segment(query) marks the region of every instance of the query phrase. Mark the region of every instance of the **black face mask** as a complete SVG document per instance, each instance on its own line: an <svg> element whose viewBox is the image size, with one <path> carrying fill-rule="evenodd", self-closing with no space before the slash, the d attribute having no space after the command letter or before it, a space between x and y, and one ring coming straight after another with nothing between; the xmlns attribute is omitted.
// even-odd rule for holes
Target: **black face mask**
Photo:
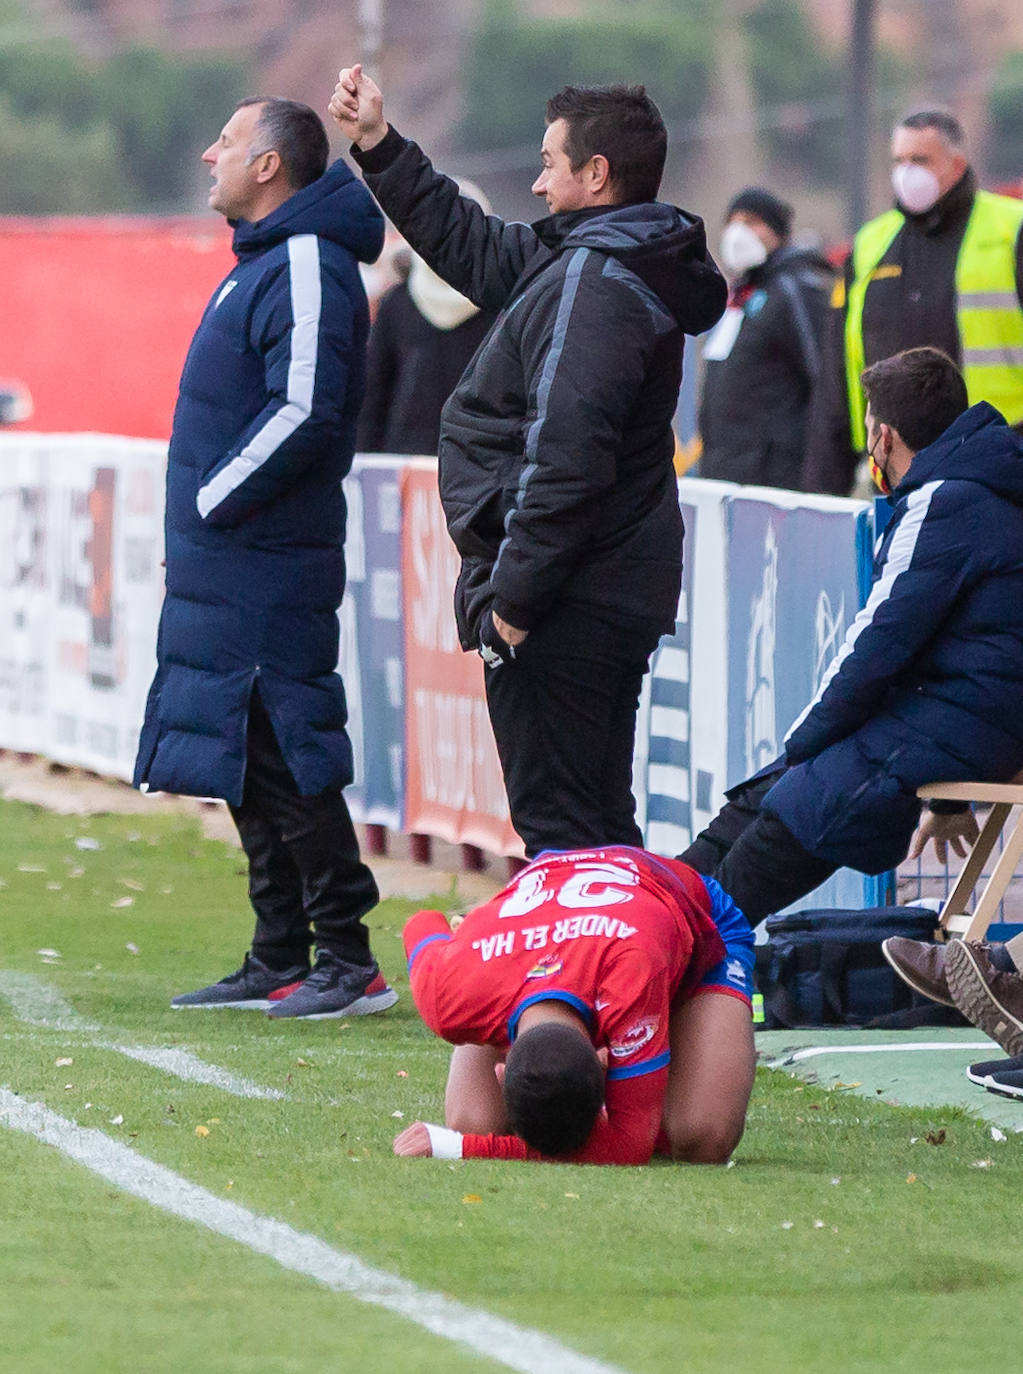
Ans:
<svg viewBox="0 0 1023 1374"><path fill-rule="evenodd" d="M874 455L878 445L882 441L882 437L880 433L868 452L869 467L872 480L882 495L889 496L892 491L892 487L887 470L876 461Z"/></svg>

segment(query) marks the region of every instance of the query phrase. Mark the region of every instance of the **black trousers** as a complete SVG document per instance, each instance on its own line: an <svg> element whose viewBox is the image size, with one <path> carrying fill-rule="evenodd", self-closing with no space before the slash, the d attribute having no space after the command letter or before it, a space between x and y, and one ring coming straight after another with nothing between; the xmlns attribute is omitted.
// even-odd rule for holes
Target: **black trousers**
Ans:
<svg viewBox="0 0 1023 1374"><path fill-rule="evenodd" d="M365 967L374 964L363 916L378 903L379 893L372 873L361 860L357 838L341 789L332 789L312 797L302 796L284 759L258 692L254 690L250 705L245 786L241 805L229 807L249 863L249 894L256 916L251 952L273 969L307 963L311 943L348 963Z"/></svg>
<svg viewBox="0 0 1023 1374"><path fill-rule="evenodd" d="M830 877L838 867L809 853L777 817L761 809L762 800L781 773L775 773L734 790L729 801L709 825L678 858L702 874L714 877L742 910L752 926L767 916L783 909Z"/></svg>
<svg viewBox="0 0 1023 1374"><path fill-rule="evenodd" d="M530 858L545 849L566 850L613 844L641 845L643 839L635 818L632 771L636 718L642 680L659 637L657 630L616 625L575 606L549 614L516 650L516 659L484 669L487 701L503 773L512 820Z"/></svg>

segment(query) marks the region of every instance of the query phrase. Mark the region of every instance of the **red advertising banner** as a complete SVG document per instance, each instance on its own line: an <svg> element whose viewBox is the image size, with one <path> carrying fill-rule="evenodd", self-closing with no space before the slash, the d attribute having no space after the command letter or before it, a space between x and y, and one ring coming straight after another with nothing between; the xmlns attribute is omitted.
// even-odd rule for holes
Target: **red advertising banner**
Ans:
<svg viewBox="0 0 1023 1374"><path fill-rule="evenodd" d="M522 855L521 843L511 826L500 765L485 702L482 660L476 655L463 653L457 641L451 599L460 561L447 532L438 494L435 464L414 462L402 473L402 568L404 603L406 692L406 831L429 834L453 843L468 843L499 854Z"/></svg>

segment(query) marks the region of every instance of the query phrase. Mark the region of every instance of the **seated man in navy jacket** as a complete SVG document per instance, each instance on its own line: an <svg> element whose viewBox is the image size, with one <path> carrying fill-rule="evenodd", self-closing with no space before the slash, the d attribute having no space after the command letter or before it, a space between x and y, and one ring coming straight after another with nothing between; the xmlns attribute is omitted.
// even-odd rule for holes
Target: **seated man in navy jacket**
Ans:
<svg viewBox="0 0 1023 1374"><path fill-rule="evenodd" d="M680 858L703 874L712 874L754 924L813 889L841 865L876 875L904 859L921 811L916 788L934 779L1007 781L1023 767L1023 718L1019 710L1023 632L1023 442L993 407L983 402L968 408L964 379L947 354L919 347L878 362L863 372L868 442L875 482L895 507L876 552L872 591L823 677L818 693L787 734L783 758L728 792L728 804Z"/></svg>

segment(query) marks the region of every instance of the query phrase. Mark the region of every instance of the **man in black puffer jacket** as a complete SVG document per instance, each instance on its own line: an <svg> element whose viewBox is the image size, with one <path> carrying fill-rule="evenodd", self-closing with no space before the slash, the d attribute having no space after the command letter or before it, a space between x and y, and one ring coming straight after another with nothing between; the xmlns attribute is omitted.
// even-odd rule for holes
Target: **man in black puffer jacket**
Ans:
<svg viewBox="0 0 1023 1374"><path fill-rule="evenodd" d="M531 227L488 216L384 120L379 89L357 66L342 71L330 107L384 211L436 272L482 309L501 312L443 411L438 476L448 528L463 560L454 605L462 647L480 652L487 663L487 697L513 819L528 853L641 841L630 784L636 711L643 676L660 635L673 628L680 585L683 530L672 463L671 420L677 403L685 333L699 333L716 322L725 304L726 285L707 253L702 221L656 200L667 139L659 113L641 88L566 89L548 103L541 172L533 187L552 213Z"/></svg>
<svg viewBox="0 0 1023 1374"><path fill-rule="evenodd" d="M701 477L798 490L801 484L809 406L820 367L820 342L827 315L833 275L827 261L818 254L791 244L792 208L764 188L749 187L738 193L728 206L719 257L731 285L727 311L703 345L705 369L699 421L702 444Z"/></svg>

